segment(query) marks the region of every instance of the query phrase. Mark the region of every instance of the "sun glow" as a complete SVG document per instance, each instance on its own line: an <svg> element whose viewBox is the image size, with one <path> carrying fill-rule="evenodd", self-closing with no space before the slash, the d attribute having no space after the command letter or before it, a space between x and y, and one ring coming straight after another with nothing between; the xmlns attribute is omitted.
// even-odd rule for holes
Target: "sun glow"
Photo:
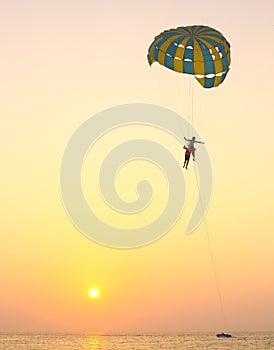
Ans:
<svg viewBox="0 0 274 350"><path fill-rule="evenodd" d="M100 294L98 289L92 288L94 289L90 289L89 291L89 295L91 299L92 298L94 299L99 297L99 293Z"/></svg>

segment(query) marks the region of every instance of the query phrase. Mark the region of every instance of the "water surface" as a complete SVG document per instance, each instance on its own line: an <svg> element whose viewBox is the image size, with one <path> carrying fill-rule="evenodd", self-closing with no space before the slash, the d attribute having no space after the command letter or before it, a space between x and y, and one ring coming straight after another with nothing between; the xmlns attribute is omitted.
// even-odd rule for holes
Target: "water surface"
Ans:
<svg viewBox="0 0 274 350"><path fill-rule="evenodd" d="M185 333L173 335L156 334L150 335L146 334L134 335L106 335L84 334L0 334L0 349L3 350L95 350L203 350L207 349L216 350L241 350L245 349L254 350L274 350L274 332L262 332L258 333L234 333L233 338L225 339L218 339L214 333Z"/></svg>

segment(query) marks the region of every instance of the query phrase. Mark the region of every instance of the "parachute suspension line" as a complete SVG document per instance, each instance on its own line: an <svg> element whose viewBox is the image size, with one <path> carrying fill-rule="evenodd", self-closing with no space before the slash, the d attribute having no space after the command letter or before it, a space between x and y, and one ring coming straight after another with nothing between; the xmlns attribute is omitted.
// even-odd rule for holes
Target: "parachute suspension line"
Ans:
<svg viewBox="0 0 274 350"><path fill-rule="evenodd" d="M187 104L188 108L187 113L188 119L188 123L190 126L190 131L188 127L187 133L187 137L192 139L193 135L194 125L193 126L194 113L193 106L194 102L193 91L193 81L192 76L191 76L186 77L186 78L188 85L188 99L187 97L188 102Z"/></svg>
<svg viewBox="0 0 274 350"><path fill-rule="evenodd" d="M206 220L205 215L204 209L201 196L199 184L197 171L196 166L194 161L193 163L196 181L198 192L198 199L200 204L203 217L203 221L206 233L207 241L208 244L211 263L214 275L218 296L220 308L220 312L224 329L226 329L226 324L227 324L224 311L223 301L217 273L215 265L215 261L211 244L209 232Z"/></svg>
<svg viewBox="0 0 274 350"><path fill-rule="evenodd" d="M195 136L193 135L194 127L194 94L193 79L191 79L191 124L192 128L191 132L192 130L191 137Z"/></svg>
<svg viewBox="0 0 274 350"><path fill-rule="evenodd" d="M186 103L187 107L186 114L188 122L187 131L187 138L191 137L190 136L190 132L191 132L189 125L190 125L190 98L191 94L190 87L190 82L188 78L188 76L187 75L185 80L186 86L185 92L186 90Z"/></svg>

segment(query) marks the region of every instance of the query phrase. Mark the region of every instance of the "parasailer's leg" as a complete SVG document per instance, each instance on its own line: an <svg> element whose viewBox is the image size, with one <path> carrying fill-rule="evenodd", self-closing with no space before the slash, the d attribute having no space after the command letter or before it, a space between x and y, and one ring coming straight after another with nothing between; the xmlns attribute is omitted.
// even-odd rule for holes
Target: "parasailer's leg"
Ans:
<svg viewBox="0 0 274 350"><path fill-rule="evenodd" d="M195 160L195 150L197 150L193 147L191 147L191 152L193 159L194 162Z"/></svg>
<svg viewBox="0 0 274 350"><path fill-rule="evenodd" d="M187 154L185 157L183 168L186 168L187 169L189 161L189 157L190 158Z"/></svg>
<svg viewBox="0 0 274 350"><path fill-rule="evenodd" d="M185 159L185 166L186 164L185 168L188 169L187 167L188 167L190 156L187 156Z"/></svg>

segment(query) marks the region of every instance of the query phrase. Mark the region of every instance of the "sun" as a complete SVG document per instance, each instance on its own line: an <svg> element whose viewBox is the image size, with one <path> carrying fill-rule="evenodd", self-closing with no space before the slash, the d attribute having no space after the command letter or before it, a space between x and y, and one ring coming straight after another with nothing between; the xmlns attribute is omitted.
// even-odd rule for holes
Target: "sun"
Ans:
<svg viewBox="0 0 274 350"><path fill-rule="evenodd" d="M98 298L100 293L98 289L93 288L91 289L90 289L88 293L90 297L90 298L94 299Z"/></svg>

